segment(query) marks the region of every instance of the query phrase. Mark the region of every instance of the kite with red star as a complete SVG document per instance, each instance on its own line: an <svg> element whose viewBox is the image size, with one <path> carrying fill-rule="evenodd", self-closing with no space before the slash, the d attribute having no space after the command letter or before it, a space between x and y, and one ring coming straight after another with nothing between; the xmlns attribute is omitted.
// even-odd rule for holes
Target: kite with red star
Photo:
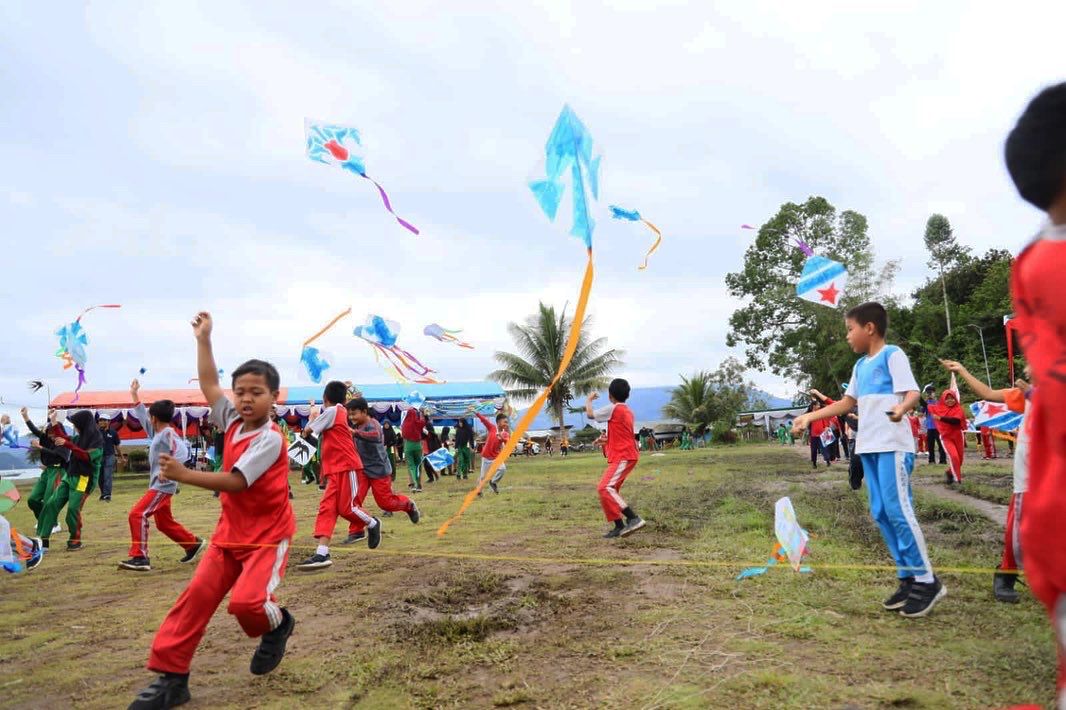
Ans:
<svg viewBox="0 0 1066 710"><path fill-rule="evenodd" d="M831 307L837 307L845 291L848 275L846 267L841 263L816 254L806 243L797 239L797 247L807 256L796 289L799 297L810 302Z"/></svg>

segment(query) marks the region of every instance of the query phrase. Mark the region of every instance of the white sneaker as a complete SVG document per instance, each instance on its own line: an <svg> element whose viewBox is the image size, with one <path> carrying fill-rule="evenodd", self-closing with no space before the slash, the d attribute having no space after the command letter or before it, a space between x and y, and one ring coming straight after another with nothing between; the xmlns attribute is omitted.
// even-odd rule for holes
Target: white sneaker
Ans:
<svg viewBox="0 0 1066 710"><path fill-rule="evenodd" d="M57 524L56 524L53 528L51 532L53 534L59 533L63 531L61 525Z"/></svg>

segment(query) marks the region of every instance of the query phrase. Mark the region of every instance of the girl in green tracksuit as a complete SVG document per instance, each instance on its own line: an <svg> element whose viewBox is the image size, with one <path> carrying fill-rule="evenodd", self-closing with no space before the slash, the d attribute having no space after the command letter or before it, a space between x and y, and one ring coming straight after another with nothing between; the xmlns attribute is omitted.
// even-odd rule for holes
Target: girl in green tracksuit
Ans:
<svg viewBox="0 0 1066 710"><path fill-rule="evenodd" d="M66 521L70 536L67 545L68 550L81 550L82 515L81 511L86 498L92 493L98 481L103 457L103 439L92 412L81 410L70 416L69 420L76 429L76 440L72 442L62 437L53 437L53 441L58 448L67 450L70 454L70 463L54 493L45 504L38 521L37 534L47 547L49 537L63 507L68 506Z"/></svg>

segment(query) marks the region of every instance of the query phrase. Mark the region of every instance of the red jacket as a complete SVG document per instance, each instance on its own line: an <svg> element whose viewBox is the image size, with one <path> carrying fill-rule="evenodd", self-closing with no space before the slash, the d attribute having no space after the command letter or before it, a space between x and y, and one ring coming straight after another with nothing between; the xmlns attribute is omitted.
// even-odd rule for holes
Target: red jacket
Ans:
<svg viewBox="0 0 1066 710"><path fill-rule="evenodd" d="M405 441L416 442L421 442L422 438L422 432L426 425L427 421L416 408L412 408L407 411L401 426L401 436Z"/></svg>
<svg viewBox="0 0 1066 710"><path fill-rule="evenodd" d="M475 413L478 418L486 428L488 432L486 442L481 450L481 454L484 459L493 460L498 457L502 449L503 445L508 440L508 432L500 433L494 423L480 413Z"/></svg>

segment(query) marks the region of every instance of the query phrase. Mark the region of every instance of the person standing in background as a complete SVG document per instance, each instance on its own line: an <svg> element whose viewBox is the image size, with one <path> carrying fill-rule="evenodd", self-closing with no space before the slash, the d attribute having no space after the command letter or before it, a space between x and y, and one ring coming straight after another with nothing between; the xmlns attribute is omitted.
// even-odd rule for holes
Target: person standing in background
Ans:
<svg viewBox="0 0 1066 710"><path fill-rule="evenodd" d="M103 437L103 460L100 481L100 501L111 502L113 478L116 466L121 440L117 431L111 427L109 420L100 420L100 427Z"/></svg>

